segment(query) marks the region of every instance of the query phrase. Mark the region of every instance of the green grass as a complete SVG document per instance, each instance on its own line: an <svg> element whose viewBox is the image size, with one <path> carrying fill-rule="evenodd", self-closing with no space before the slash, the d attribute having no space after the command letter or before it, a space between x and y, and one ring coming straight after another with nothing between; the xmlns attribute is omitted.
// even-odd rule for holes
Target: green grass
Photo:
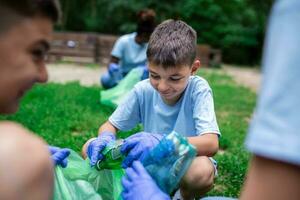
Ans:
<svg viewBox="0 0 300 200"><path fill-rule="evenodd" d="M58 146L71 148L79 152L85 141L91 137L96 136L99 125L106 121L113 110L100 104L99 101L99 87L82 87L76 82L63 85L51 83L44 85L37 85L25 96L18 112L14 115L3 117L0 119L7 119L19 122L45 139L49 144ZM255 102L255 95L247 89L236 85L231 78L215 70L213 71L202 69L200 75L207 79L213 90L218 122L222 133L220 140L221 151L214 157L217 159L219 167L219 175L216 181L215 188L208 194L213 195L223 195L236 197L239 193L244 177L249 157L243 146L243 142L248 125ZM138 130L138 126L136 129L126 133L120 134L124 137Z"/></svg>
<svg viewBox="0 0 300 200"><path fill-rule="evenodd" d="M218 195L236 197L238 196L243 182L249 158L249 154L245 150L244 145L244 141L248 126L255 104L255 94L248 89L237 85L230 77L214 71L213 72L204 70L200 71L200 75L206 78L212 88L214 96L216 115L222 136L220 139L220 152L214 157L218 162L218 167L219 175L216 181L214 189L208 194L213 195Z"/></svg>

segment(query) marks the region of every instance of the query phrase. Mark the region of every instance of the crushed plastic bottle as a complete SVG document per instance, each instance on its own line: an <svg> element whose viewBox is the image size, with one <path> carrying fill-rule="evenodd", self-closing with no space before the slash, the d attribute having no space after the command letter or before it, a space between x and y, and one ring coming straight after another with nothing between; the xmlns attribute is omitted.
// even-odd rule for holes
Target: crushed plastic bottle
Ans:
<svg viewBox="0 0 300 200"><path fill-rule="evenodd" d="M142 161L142 163L148 172L162 190L167 193L170 194L176 190L179 186L180 180L184 175L191 164L196 155L196 148L188 143L187 139L174 131L162 138L159 144L155 147L146 155Z"/></svg>
<svg viewBox="0 0 300 200"><path fill-rule="evenodd" d="M106 146L102 153L104 156L103 160L97 162L96 164L96 168L97 170L110 169L121 169L121 164L124 158L124 156L121 152L120 150L122 145L124 142L123 138L118 140L112 141L106 145Z"/></svg>

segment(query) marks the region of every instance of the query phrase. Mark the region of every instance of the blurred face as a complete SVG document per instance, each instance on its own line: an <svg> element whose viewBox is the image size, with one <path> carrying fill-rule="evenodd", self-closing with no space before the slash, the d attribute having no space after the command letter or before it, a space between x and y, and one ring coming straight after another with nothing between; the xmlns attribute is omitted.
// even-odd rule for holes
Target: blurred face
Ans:
<svg viewBox="0 0 300 200"><path fill-rule="evenodd" d="M37 82L43 83L47 81L47 71L46 71L44 58L49 48L49 42L51 38L52 30L52 22L50 19L41 17L30 18L26 19L10 27L9 30L0 33L0 113L6 114L16 112L18 108L21 97Z"/></svg>
<svg viewBox="0 0 300 200"><path fill-rule="evenodd" d="M150 33L144 33L137 35L135 39L137 43L141 44L148 43L151 35Z"/></svg>
<svg viewBox="0 0 300 200"><path fill-rule="evenodd" d="M169 105L173 105L179 100L185 89L188 83L189 77L195 73L200 66L200 62L196 60L192 67L186 65L180 66L172 67L165 69L163 67L159 66L149 63L149 68L150 82L152 86L156 89L162 98L165 103Z"/></svg>

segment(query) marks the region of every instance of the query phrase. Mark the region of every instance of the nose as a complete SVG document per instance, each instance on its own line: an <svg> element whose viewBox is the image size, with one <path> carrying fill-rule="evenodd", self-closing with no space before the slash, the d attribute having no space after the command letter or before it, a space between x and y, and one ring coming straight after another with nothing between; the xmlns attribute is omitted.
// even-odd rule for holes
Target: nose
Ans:
<svg viewBox="0 0 300 200"><path fill-rule="evenodd" d="M169 87L165 80L161 80L161 82L160 80L157 86L157 90L160 92L166 92L167 91Z"/></svg>
<svg viewBox="0 0 300 200"><path fill-rule="evenodd" d="M42 63L39 68L37 82L43 83L47 82L48 78L48 74L45 63Z"/></svg>

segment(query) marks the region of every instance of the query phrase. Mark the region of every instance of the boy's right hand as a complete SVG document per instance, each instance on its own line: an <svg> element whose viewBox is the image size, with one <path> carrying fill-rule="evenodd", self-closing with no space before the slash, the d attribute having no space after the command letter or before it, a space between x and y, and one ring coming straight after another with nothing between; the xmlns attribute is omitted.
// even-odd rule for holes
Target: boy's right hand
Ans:
<svg viewBox="0 0 300 200"><path fill-rule="evenodd" d="M95 139L89 143L87 150L87 154L90 160L90 164L93 168L97 162L97 161L102 160L104 156L103 157L102 151L109 142L116 139L116 137L114 133L108 131L104 131Z"/></svg>
<svg viewBox="0 0 300 200"><path fill-rule="evenodd" d="M160 189L152 178L148 173L141 163L138 161L134 161L131 167L127 168L125 173L126 175L122 177L122 182L123 190L121 194L122 198L125 200L170 200L170 197Z"/></svg>

